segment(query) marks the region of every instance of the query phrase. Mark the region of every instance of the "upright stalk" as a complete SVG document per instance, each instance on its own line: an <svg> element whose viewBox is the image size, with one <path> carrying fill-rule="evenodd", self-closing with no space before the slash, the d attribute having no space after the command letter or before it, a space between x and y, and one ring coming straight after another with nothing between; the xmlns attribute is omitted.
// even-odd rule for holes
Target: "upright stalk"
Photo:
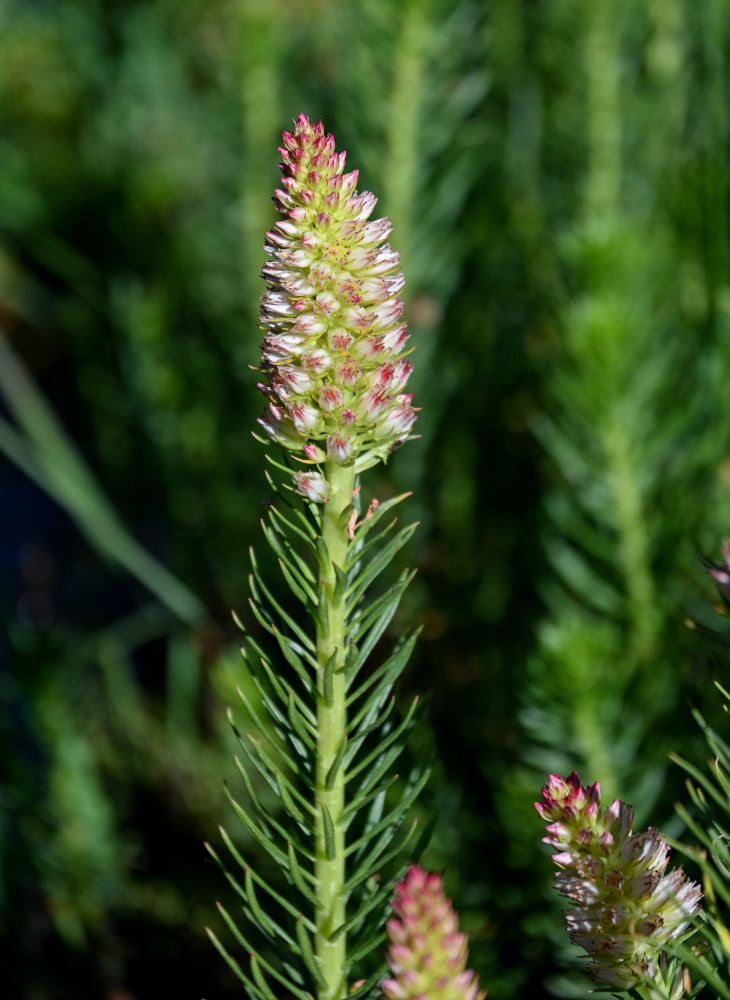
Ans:
<svg viewBox="0 0 730 1000"><path fill-rule="evenodd" d="M344 672L346 623L345 595L342 587L338 592L335 566L345 571L349 541L343 512L351 505L356 476L352 468L329 462L325 466L325 476L330 486L330 497L322 512L322 537L326 553L320 566L320 601L325 601L326 611L318 615L317 633L318 687L315 796L317 811L315 834L315 890L319 903L315 918L315 954L327 988L320 991L320 1000L339 1000L347 994L345 966L346 934L341 934L333 941L332 935L345 919L345 835L340 823L345 801L344 769L340 767L333 780L326 780L340 748L346 731L345 680ZM325 690L325 669L334 655L335 659L331 685Z"/></svg>

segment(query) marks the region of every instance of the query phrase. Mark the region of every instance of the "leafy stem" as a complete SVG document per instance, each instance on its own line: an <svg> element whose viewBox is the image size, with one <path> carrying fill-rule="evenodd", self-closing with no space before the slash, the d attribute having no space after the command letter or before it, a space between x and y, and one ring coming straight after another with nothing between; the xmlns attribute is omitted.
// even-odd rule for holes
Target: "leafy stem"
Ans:
<svg viewBox="0 0 730 1000"><path fill-rule="evenodd" d="M338 586L338 579L347 564L349 542L345 512L351 505L355 481L354 469L332 463L327 464L325 474L330 487L330 500L322 509L322 539L324 544L320 552L320 587L316 629L317 673L317 710L315 794L317 811L315 831L315 876L319 906L316 913L315 953L326 987L320 994L321 1000L337 1000L346 995L346 934L333 935L345 921L345 833L342 821L345 804L345 772L341 767L331 776L346 737L345 643L347 627L345 588Z"/></svg>

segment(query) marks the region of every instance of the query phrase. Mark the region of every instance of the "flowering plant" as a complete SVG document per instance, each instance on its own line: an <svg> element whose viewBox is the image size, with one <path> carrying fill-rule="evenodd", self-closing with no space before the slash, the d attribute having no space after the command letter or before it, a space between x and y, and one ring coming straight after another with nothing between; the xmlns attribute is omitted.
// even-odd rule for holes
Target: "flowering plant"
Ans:
<svg viewBox="0 0 730 1000"><path fill-rule="evenodd" d="M268 410L259 421L269 437L319 469L295 474L298 492L317 503L329 500L329 484L322 465L347 465L356 473L385 458L406 439L416 419L411 396L403 393L413 366L405 357L408 335L399 294L405 284L398 255L386 241L391 229L386 217L368 222L377 202L372 192L357 193L358 170L344 174L345 152L336 153L334 138L301 114L293 131L282 134L282 186L273 199L283 217L267 235L266 249L272 259L262 270L268 289L261 306L261 323L266 332L262 348L262 369L268 380L258 386L268 398Z"/></svg>
<svg viewBox="0 0 730 1000"><path fill-rule="evenodd" d="M565 915L570 939L590 954L589 972L600 982L623 989L654 982L660 987L670 987L673 1000L682 994L682 969L672 969L668 979L660 958L668 943L681 940L699 909L702 894L698 885L686 879L680 867L664 875L669 856L668 842L655 829L634 833L632 807L617 799L601 811L599 782L583 788L575 771L566 779L552 773L535 808L548 824L545 842L558 851L552 857L559 870L555 878L555 888L574 905Z"/></svg>
<svg viewBox="0 0 730 1000"><path fill-rule="evenodd" d="M268 235L261 318L263 335L260 388L268 402L260 421L265 441L285 448L286 460L266 456L284 480L268 477L276 499L269 504L264 533L300 614L280 601L252 554L251 605L261 636L243 628L249 683L239 691L250 731L236 731L244 758L237 762L247 796L243 806L229 793L232 807L247 832L279 870L280 882L252 867L235 841L222 830L229 862L210 849L243 903L244 923L219 907L230 932L247 957L241 964L211 930L211 939L255 1000L274 1000L276 988L299 1000L381 997L385 1000L485 1000L476 975L467 968L467 943L440 877L413 864L402 879L404 850L417 859L423 843L406 815L428 779L428 766L412 766L401 782L393 770L418 715L418 697L400 719L391 693L414 645L415 632L400 638L384 662L371 667L369 657L388 628L412 574L407 570L379 594L370 589L415 530L381 520L409 494L360 507L360 474L387 457L411 436L417 413L405 389L411 372L401 293L404 283L397 253L388 245L389 220L369 221L377 200L370 192L357 193L357 170L345 174L345 157L322 127L301 114L280 147L282 181L274 199L281 216ZM557 887L574 905L567 915L570 937L591 955L590 972L602 984L677 999L685 986L682 969L664 954L682 941L699 909L701 891L677 869L665 875L669 846L656 830L634 834L632 808L617 800L601 812L598 783L583 789L575 771L567 780L552 774L536 809L548 823L546 841L556 849Z"/></svg>
<svg viewBox="0 0 730 1000"><path fill-rule="evenodd" d="M390 228L387 220L368 221L377 200L371 193L356 191L357 171L344 174L345 152L336 152L334 138L301 114L281 145L282 186L273 199L282 217L267 236L270 259L262 271L268 287L261 305L263 390L268 406L260 422L267 436L305 466L298 471L269 456L284 481L268 478L277 499L269 505L264 533L302 615L281 604L253 557L251 582L253 615L272 646L247 631L244 652L252 684L239 692L253 732L237 733L245 757L239 766L248 798L243 806L230 796L237 818L280 870L281 886L253 869L225 830L222 835L233 863L229 868L210 847L244 904L245 926L221 907L227 925L249 959L241 965L212 931L210 936L255 1000L273 1000L273 983L299 999L338 1000L349 992L348 981L358 972L353 997L374 995L380 990L383 925L405 844L417 858L416 822L406 822L409 808L427 781L429 767L411 766L399 785L393 769L418 714L418 698L400 719L391 693L413 647L415 632L402 637L385 661L371 668L368 658L389 625L412 574L407 570L382 592L372 595L370 588L414 531L415 524L396 531L382 517L408 495L372 502L361 517L359 474L404 443L416 419L410 396L403 393L409 374L398 254L385 242Z"/></svg>

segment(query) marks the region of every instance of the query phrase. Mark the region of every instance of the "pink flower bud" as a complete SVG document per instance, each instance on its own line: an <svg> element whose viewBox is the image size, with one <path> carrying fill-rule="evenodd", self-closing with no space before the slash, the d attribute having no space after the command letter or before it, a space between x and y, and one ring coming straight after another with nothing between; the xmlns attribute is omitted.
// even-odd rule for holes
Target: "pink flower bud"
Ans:
<svg viewBox="0 0 730 1000"><path fill-rule="evenodd" d="M338 433L329 436L327 440L327 455L339 464L344 464L352 457L353 451L353 447L350 438L346 435Z"/></svg>
<svg viewBox="0 0 730 1000"><path fill-rule="evenodd" d="M601 813L599 783L582 789L576 772L567 779L551 774L536 809L544 820L549 820L545 842L560 849L552 858L560 870L555 877L555 887L574 904L565 917L570 938L591 956L588 972L603 983L625 989L642 984L655 976L662 946L682 935L699 909L702 895L699 886L686 880L680 868L664 875L670 851L666 840L653 828L640 833L632 833L633 809L617 799Z"/></svg>
<svg viewBox="0 0 730 1000"><path fill-rule="evenodd" d="M478 979L474 972L465 968L468 957L467 936L458 931L458 921L450 900L445 897L441 877L435 873L428 874L416 865L411 865L404 881L396 886L392 908L395 916L386 922L389 947L385 957L392 976L381 982L382 991L387 1000L445 1000L484 1000L486 991L480 990Z"/></svg>
<svg viewBox="0 0 730 1000"><path fill-rule="evenodd" d="M409 398L398 396L405 386L412 367L403 355L408 333L401 319L404 305L398 296L404 285L399 256L387 242L392 227L386 218L369 219L377 203L373 193L356 191L358 171L345 172L345 152L336 152L334 138L325 134L322 123L312 124L305 115L297 117L293 130L283 133L280 149L282 181L273 198L282 216L267 234L266 251L271 258L261 272L268 286L261 305L260 321L265 334L261 352L267 377L263 390L271 403L270 413L262 419L262 426L273 439L312 461L358 462L361 469L383 458L408 436L416 416Z"/></svg>
<svg viewBox="0 0 730 1000"><path fill-rule="evenodd" d="M298 492L309 500L316 503L325 503L329 498L329 487L327 482L321 474L316 472L305 472L299 471L294 474Z"/></svg>

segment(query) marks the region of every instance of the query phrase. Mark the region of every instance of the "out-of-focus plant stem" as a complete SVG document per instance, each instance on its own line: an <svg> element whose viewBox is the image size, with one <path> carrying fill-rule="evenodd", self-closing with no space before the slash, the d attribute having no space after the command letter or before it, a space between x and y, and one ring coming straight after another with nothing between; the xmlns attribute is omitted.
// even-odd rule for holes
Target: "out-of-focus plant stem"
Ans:
<svg viewBox="0 0 730 1000"><path fill-rule="evenodd" d="M619 16L612 3L598 2L594 6L585 40L585 62L587 81L589 159L584 194L584 222L589 229L596 222L610 224L617 221L621 212L622 174L621 140L622 136L619 37L617 22ZM607 462L607 474L614 499L620 561L626 596L627 616L630 624L632 653L641 661L653 652L659 626L650 561L649 543L640 487L640 478L631 441L632 428L620 397L621 385L612 386L618 394L614 404L605 407L606 421L602 434Z"/></svg>
<svg viewBox="0 0 730 1000"><path fill-rule="evenodd" d="M271 168L269 152L275 133L272 125L279 120L277 38L278 5L275 0L243 0L240 12L241 53L240 66L241 123L245 168L241 175L240 202L243 261L244 303L252 319L257 311L261 290L260 269L264 258L260 236L269 228L271 212L262 192L267 186L262 182Z"/></svg>
<svg viewBox="0 0 730 1000"><path fill-rule="evenodd" d="M403 269L406 274L410 273L410 256L413 244L413 224L416 201L419 195L419 166L423 155L419 147L425 64L430 23L430 3L423 0L416 0L405 5L394 65L386 138L385 161L383 172L383 199L395 233L394 246L399 250Z"/></svg>
<svg viewBox="0 0 730 1000"><path fill-rule="evenodd" d="M584 192L584 212L586 218L610 216L618 209L621 192L621 118L617 12L613 3L598 0L593 6L585 38L585 65L587 80L587 99L588 105L587 132L589 151L589 166Z"/></svg>

